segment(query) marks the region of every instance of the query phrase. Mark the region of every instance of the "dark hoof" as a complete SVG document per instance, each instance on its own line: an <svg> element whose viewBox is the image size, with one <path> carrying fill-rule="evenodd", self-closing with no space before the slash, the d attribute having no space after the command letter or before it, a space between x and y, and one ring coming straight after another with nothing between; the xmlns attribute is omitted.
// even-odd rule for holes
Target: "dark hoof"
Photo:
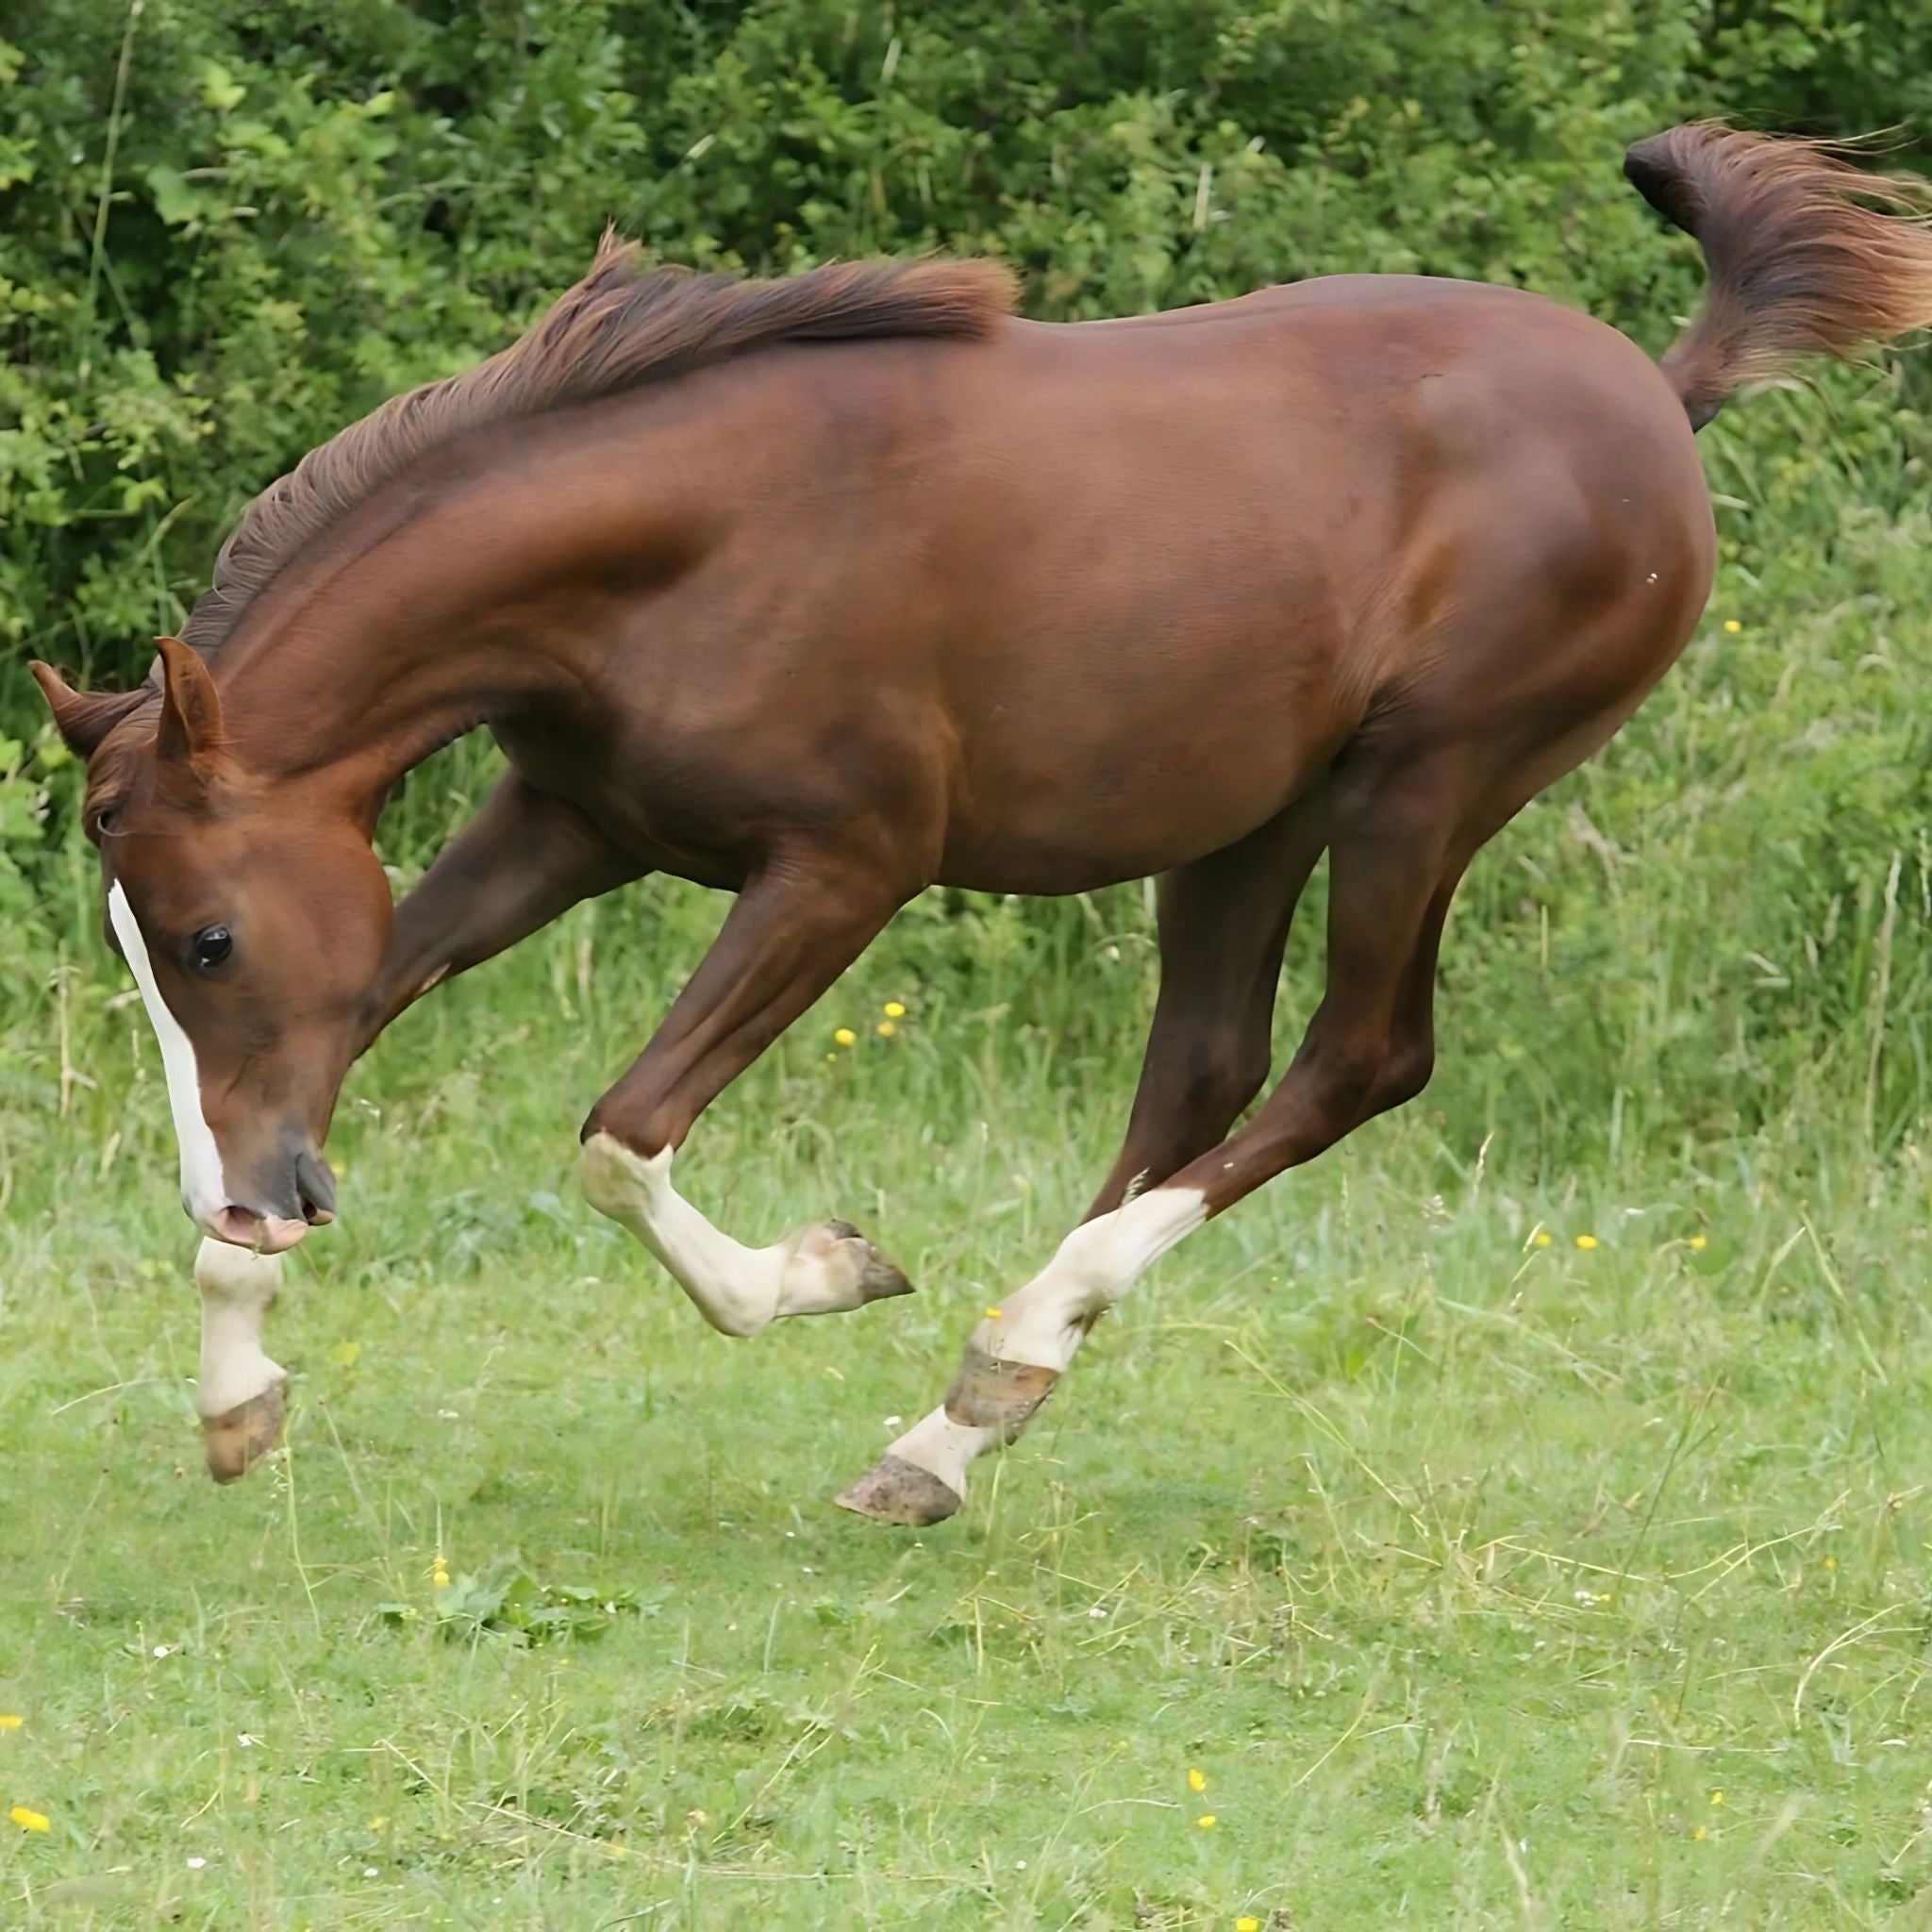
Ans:
<svg viewBox="0 0 1932 1932"><path fill-rule="evenodd" d="M1038 1365L1000 1361L969 1342L958 1374L944 1403L946 1414L953 1422L1000 1430L1004 1441L1011 1442L1052 1392L1059 1378L1059 1371Z"/></svg>
<svg viewBox="0 0 1932 1932"><path fill-rule="evenodd" d="M206 1458L208 1474L219 1484L234 1483L281 1442L285 1418L285 1387L279 1380L262 1394L238 1405L220 1416L203 1419Z"/></svg>
<svg viewBox="0 0 1932 1932"><path fill-rule="evenodd" d="M836 1499L837 1507L879 1522L908 1526L927 1527L951 1517L960 1509L963 1499L936 1475L888 1453L874 1470Z"/></svg>
<svg viewBox="0 0 1932 1932"><path fill-rule="evenodd" d="M849 1243L858 1271L858 1285L861 1304L912 1293L914 1289L902 1271L877 1249L854 1224L842 1220L832 1220L824 1224L830 1237L843 1245Z"/></svg>

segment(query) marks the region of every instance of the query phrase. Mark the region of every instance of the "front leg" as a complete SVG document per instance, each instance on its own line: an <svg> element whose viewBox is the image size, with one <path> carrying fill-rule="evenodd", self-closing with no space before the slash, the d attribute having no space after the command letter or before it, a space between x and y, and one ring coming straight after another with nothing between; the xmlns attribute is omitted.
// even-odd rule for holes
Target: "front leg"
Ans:
<svg viewBox="0 0 1932 1932"><path fill-rule="evenodd" d="M398 910L383 972L369 991L358 1056L396 1016L432 987L510 946L577 903L641 874L645 868L607 841L575 807L511 774L502 780L471 824L444 848ZM218 1482L234 1482L280 1442L284 1422L284 1373L262 1350L265 1317L282 1285L282 1259L205 1240L194 1268L203 1309L201 1366L197 1398L209 1473Z"/></svg>
<svg viewBox="0 0 1932 1932"><path fill-rule="evenodd" d="M389 951L376 985L370 990L358 1055L408 1007L436 986L513 945L578 903L641 876L650 868L611 842L575 806L511 773L502 779L470 824L442 849L422 879L398 908Z"/></svg>
<svg viewBox="0 0 1932 1932"><path fill-rule="evenodd" d="M219 1483L234 1482L280 1442L283 1428L285 1372L263 1352L264 1320L282 1285L282 1259L205 1238L198 1252L194 1274L202 1303L201 1350L197 1399L208 1473Z"/></svg>
<svg viewBox="0 0 1932 1932"><path fill-rule="evenodd" d="M725 1334L748 1338L780 1316L841 1311L909 1291L904 1275L844 1221L815 1224L769 1247L753 1249L725 1235L675 1191L670 1177L674 1156L703 1108L827 988L860 953L908 894L863 866L816 855L765 870L739 896L717 940L638 1061L595 1108L583 1132L582 1182L591 1204L634 1232L677 1280L709 1324Z"/></svg>

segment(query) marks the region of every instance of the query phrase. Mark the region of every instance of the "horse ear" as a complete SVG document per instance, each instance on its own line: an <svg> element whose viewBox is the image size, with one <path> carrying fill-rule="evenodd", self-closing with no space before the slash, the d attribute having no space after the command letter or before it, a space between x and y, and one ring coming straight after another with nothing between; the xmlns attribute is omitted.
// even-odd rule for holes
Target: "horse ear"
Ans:
<svg viewBox="0 0 1932 1932"><path fill-rule="evenodd" d="M123 693L85 692L74 690L53 667L37 659L29 667L51 710L56 726L67 747L84 759L90 758L110 731L142 704L149 694L145 687Z"/></svg>
<svg viewBox="0 0 1932 1932"><path fill-rule="evenodd" d="M162 762L201 770L221 751L225 738L220 699L207 664L193 649L175 637L158 638L162 668L163 705L156 740L156 754Z"/></svg>

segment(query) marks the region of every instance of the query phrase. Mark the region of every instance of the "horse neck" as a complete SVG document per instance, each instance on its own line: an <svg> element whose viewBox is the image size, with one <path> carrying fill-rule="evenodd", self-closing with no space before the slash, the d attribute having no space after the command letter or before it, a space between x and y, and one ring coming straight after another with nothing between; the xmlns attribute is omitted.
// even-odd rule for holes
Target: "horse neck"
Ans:
<svg viewBox="0 0 1932 1932"><path fill-rule="evenodd" d="M464 490L418 515L359 517L286 570L259 594L211 659L231 750L241 763L269 783L305 781L343 796L353 809L372 811L397 778L442 745L478 724L582 693L586 666L613 621L608 597L584 586L594 582L545 508L541 483Z"/></svg>

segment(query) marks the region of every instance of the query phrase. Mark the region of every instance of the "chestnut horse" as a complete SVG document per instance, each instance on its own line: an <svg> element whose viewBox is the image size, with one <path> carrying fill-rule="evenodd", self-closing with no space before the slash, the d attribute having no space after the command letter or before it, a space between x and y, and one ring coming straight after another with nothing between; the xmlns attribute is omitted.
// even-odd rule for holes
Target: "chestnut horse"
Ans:
<svg viewBox="0 0 1932 1932"><path fill-rule="evenodd" d="M1125 1141L1083 1225L973 1334L952 1392L840 1501L884 1521L924 1524L958 1508L973 1457L1018 1434L1096 1322L1159 1254L1255 1189L1419 1091L1430 1075L1437 942L1470 858L1529 798L1605 743L1681 651L1711 587L1715 532L1692 434L1741 382L1932 322L1932 236L1903 219L1914 196L1814 146L1695 125L1641 142L1625 160L1635 186L1705 247L1707 304L1660 368L1610 326L1519 290L1413 277L1335 277L1141 319L1053 327L1012 319L1008 275L987 262L830 266L773 283L648 269L616 243L525 337L478 369L393 400L312 453L249 508L186 627L141 691L85 695L35 666L66 741L90 758L86 827L101 851L108 925L159 1034L190 1212L205 1232L202 1409L213 1474L235 1476L279 1434L282 1376L260 1344L282 1250L334 1210L322 1146L346 1068L405 1006L586 898L657 870L737 892L718 939L641 1054L589 1115L580 1158L589 1198L646 1244L716 1327L731 1335L906 1291L904 1277L846 1223L824 1222L761 1249L731 1240L675 1191L673 1159L701 1112L927 884L1058 895L1159 874L1160 991ZM387 792L436 747L486 724L510 771L394 915L371 840ZM1270 1073L1270 1020L1291 912L1321 853L1331 860L1325 992L1282 1080L1246 1124L1229 1133Z"/></svg>

